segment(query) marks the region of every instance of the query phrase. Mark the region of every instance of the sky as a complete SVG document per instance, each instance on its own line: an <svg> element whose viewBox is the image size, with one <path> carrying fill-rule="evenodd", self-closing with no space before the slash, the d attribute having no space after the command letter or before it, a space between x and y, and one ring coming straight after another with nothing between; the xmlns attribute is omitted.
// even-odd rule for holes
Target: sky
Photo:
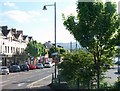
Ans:
<svg viewBox="0 0 120 91"><path fill-rule="evenodd" d="M74 38L65 27L63 24L62 16L62 12L65 16L71 15L69 14L77 15L76 10L77 5L76 4L77 0L41 0L0 0L0 26L4 26L7 25L8 27L8 29L15 28L18 30L23 30L23 34L25 35L32 36L34 40L36 40L39 42L44 43L48 41L52 41L50 42L54 43L54 23L54 6L47 6L47 10L42 10L44 5L49 5L54 4L55 1L56 3L56 42L59 43L64 43L75 42L75 40ZM116 1L120 1L120 0L116 0Z"/></svg>

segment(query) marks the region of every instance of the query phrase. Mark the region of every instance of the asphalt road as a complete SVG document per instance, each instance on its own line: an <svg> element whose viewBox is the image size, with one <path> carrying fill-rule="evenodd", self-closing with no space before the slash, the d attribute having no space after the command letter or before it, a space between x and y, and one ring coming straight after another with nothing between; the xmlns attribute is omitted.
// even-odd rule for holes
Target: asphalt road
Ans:
<svg viewBox="0 0 120 91"><path fill-rule="evenodd" d="M117 71L118 67L119 66L115 65L105 73L106 79L105 77L105 81L110 85L113 85L118 79L118 78L120 75L119 73L118 75L118 69Z"/></svg>
<svg viewBox="0 0 120 91"><path fill-rule="evenodd" d="M23 72L11 73L8 75L0 75L0 80L2 80L0 83L1 88L4 89L23 89L30 88L31 84L35 83L39 80L40 81L41 80L42 82L42 79L46 79L48 77L53 73L54 73L54 67L50 68L46 68L42 69L31 70L27 72Z"/></svg>

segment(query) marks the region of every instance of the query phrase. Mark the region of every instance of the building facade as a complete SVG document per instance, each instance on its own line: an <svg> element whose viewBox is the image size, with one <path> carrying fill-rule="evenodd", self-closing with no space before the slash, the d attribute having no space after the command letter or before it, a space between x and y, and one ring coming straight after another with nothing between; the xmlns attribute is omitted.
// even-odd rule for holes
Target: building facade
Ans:
<svg viewBox="0 0 120 91"><path fill-rule="evenodd" d="M9 63L13 62L13 58L16 54L20 54L20 53L24 52L25 48L26 48L29 41L32 41L32 37L26 36L28 35L23 35L23 31L22 30L18 30L11 28L13 29L8 29L8 27L6 26L1 26L0 29L0 65L7 65Z"/></svg>

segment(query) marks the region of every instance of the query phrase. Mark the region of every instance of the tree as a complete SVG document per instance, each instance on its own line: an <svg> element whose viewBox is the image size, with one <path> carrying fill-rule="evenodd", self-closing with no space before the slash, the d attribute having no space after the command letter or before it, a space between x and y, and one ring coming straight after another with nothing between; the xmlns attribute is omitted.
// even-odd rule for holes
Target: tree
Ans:
<svg viewBox="0 0 120 91"><path fill-rule="evenodd" d="M59 48L59 51L61 55L67 52L64 48Z"/></svg>
<svg viewBox="0 0 120 91"><path fill-rule="evenodd" d="M83 51L80 50L80 51L72 53L65 54L64 57L64 61L60 64L58 66L61 70L61 74L59 75L69 83L67 84L71 84L76 83L77 79L79 82L81 87L79 88L89 88L90 82L91 80L94 76L94 66L93 55L91 53Z"/></svg>
<svg viewBox="0 0 120 91"><path fill-rule="evenodd" d="M78 0L77 5L77 13L78 13L77 17L73 16L74 15L69 15L66 19L64 15L63 16L64 24L68 30L75 38L81 45L83 47L87 49L87 51L88 51L93 54L94 58L94 64L97 66L95 67L96 71L95 74L97 74L97 86L99 89L100 79L100 75L102 72L102 65L103 65L102 61L104 57L107 61L105 62L109 62L112 58L115 53L115 47L118 40L119 37L120 39L120 33L117 32L119 32L118 29L120 25L120 24L117 13L116 12L116 4L109 2L104 3L100 1L101 2L79 2Z"/></svg>
<svg viewBox="0 0 120 91"><path fill-rule="evenodd" d="M28 43L26 50L27 53L30 53L31 56L36 57L40 56L41 55L45 55L46 52L45 49L44 45L40 43L37 43L37 41L32 41Z"/></svg>
<svg viewBox="0 0 120 91"><path fill-rule="evenodd" d="M51 56L52 58L52 53L58 52L59 55L61 55L67 52L65 49L60 47L61 48L58 47L57 46L55 51L55 46L53 46L49 49L48 53L50 58Z"/></svg>
<svg viewBox="0 0 120 91"><path fill-rule="evenodd" d="M58 50L57 46L55 50L55 46L53 46L49 49L48 53L50 58L51 56L52 58L52 53L58 52L59 54L59 48Z"/></svg>

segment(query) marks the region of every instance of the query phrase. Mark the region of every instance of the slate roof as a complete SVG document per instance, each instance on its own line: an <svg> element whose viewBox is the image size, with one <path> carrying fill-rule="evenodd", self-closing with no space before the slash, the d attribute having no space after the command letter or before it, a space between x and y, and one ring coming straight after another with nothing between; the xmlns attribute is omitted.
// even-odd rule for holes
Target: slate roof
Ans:
<svg viewBox="0 0 120 91"><path fill-rule="evenodd" d="M30 41L32 38L30 35L29 37L28 37Z"/></svg>
<svg viewBox="0 0 120 91"><path fill-rule="evenodd" d="M24 41L27 37L27 35L23 35L23 39Z"/></svg>
<svg viewBox="0 0 120 91"><path fill-rule="evenodd" d="M14 34L15 38L18 39L20 35L21 34Z"/></svg>
<svg viewBox="0 0 120 91"><path fill-rule="evenodd" d="M2 29L0 31L0 36L3 36Z"/></svg>
<svg viewBox="0 0 120 91"><path fill-rule="evenodd" d="M26 40L27 36L28 38L30 42L32 40L32 36L30 36L28 37L28 35L23 35L23 31L22 30L18 30L18 31L14 28L10 29L9 30L7 26L0 26L0 36L6 36L6 38L8 34L10 31L13 37L13 40L18 41L20 41L18 39L21 33L22 35L23 42L26 42L23 40Z"/></svg>
<svg viewBox="0 0 120 91"><path fill-rule="evenodd" d="M6 36L7 36L10 31L11 30L2 30L3 35Z"/></svg>

